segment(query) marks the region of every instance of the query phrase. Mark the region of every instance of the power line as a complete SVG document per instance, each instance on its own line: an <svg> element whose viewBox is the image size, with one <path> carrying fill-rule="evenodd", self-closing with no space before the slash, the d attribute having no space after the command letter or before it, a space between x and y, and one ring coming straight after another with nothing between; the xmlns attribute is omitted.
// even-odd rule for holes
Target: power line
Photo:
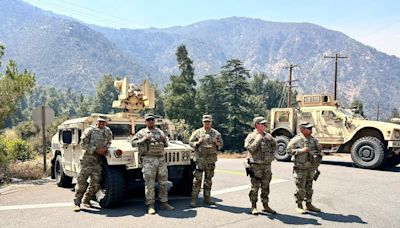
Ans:
<svg viewBox="0 0 400 228"><path fill-rule="evenodd" d="M66 14L71 13L84 18L88 18L101 24L112 24L117 27L131 27L130 23L139 25L140 26L145 27L145 26L135 21L132 21L128 19L111 15L104 12L94 10L83 6L66 1L62 1L72 6L73 7L65 7L55 3L42 0L31 0L29 1L34 2L43 7L48 8L52 10L58 10L63 12ZM99 16L99 14L102 15L103 16Z"/></svg>
<svg viewBox="0 0 400 228"><path fill-rule="evenodd" d="M291 100L292 90L292 82L296 81L298 80L292 80L292 74L293 68L298 67L298 65L295 65L291 64L282 68L287 69L289 69L288 80L288 100L287 107L291 107L291 102L292 104Z"/></svg>
<svg viewBox="0 0 400 228"><path fill-rule="evenodd" d="M349 58L346 56L342 56L339 54L337 52L335 56L328 56L324 55L324 58L334 58L335 60L335 65L334 82L334 100L337 100L337 71L338 59L343 58Z"/></svg>

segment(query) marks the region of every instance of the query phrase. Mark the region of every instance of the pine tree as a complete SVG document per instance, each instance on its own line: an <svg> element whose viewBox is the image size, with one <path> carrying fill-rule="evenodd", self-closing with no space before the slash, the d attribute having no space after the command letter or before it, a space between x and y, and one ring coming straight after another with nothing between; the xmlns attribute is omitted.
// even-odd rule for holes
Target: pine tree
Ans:
<svg viewBox="0 0 400 228"><path fill-rule="evenodd" d="M194 68L192 67L193 61L188 57L188 53L185 46L181 44L177 49L176 55L180 74L171 76L171 83L168 84L165 89L165 112L168 118L173 119L184 119L192 128L196 122L198 122L199 115L195 108L195 99L196 91L195 89L196 83L194 79Z"/></svg>
<svg viewBox="0 0 400 228"><path fill-rule="evenodd" d="M31 92L35 84L35 75L32 73L25 69L23 72L19 72L15 61L10 60L6 67L5 74L0 73L0 127L3 125L3 121L17 110L20 99L24 97L24 95ZM5 47L0 44L0 68L1 66L1 59L4 54Z"/></svg>
<svg viewBox="0 0 400 228"><path fill-rule="evenodd" d="M227 62L227 64L222 67L221 74L223 89L223 94L224 99L223 103L227 113L223 126L224 135L226 135L226 149L239 150L243 150L243 143L245 135L250 129L250 124L253 117L250 102L249 104L248 97L250 96L251 92L249 84L247 80L250 76L248 70L245 69L240 60L236 59L232 59Z"/></svg>
<svg viewBox="0 0 400 228"><path fill-rule="evenodd" d="M95 94L91 108L91 112L96 113L102 113L106 114L111 112L112 110L112 102L117 99L118 95L118 91L114 88L114 80L112 76L113 75L104 75L100 82L97 84L96 89L96 94Z"/></svg>

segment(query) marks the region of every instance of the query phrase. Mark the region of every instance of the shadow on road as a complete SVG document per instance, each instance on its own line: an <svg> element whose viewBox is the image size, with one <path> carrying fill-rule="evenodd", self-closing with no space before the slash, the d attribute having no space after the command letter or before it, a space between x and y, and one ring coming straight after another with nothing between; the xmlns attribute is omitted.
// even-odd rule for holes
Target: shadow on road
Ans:
<svg viewBox="0 0 400 228"><path fill-rule="evenodd" d="M316 219L300 217L298 216L294 216L286 214L280 214L279 212L276 214L261 213L260 215L264 215L268 217L269 219L274 220L278 220L284 223L284 224L299 225L321 225Z"/></svg>
<svg viewBox="0 0 400 228"><path fill-rule="evenodd" d="M147 206L142 202L127 202L115 208L111 208L109 209L97 207L93 209L88 209L82 208L82 211L93 214L104 215L108 217L120 217L129 216L138 217L142 217L147 215ZM197 211L190 208L187 201L175 200L170 200L170 204L175 207L175 211L168 211L160 210L159 206L160 204L158 200L155 205L156 209L158 215L162 217L174 218L183 219L195 217L197 216Z"/></svg>
<svg viewBox="0 0 400 228"><path fill-rule="evenodd" d="M308 214L313 215L311 216L319 217L324 220L336 222L347 223L353 223L364 224L368 224L368 223L362 220L359 216L353 215L348 215L336 214L325 212L316 213L312 212L308 212Z"/></svg>

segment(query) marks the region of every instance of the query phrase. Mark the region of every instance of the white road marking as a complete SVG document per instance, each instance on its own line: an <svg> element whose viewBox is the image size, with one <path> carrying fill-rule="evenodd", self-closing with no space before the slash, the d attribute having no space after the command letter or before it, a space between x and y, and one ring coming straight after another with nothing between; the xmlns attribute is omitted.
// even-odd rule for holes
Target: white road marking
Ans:
<svg viewBox="0 0 400 228"><path fill-rule="evenodd" d="M225 189L212 191L211 194L212 196L217 195L219 195L234 192L244 190L250 189L251 185L241 185L243 186L239 186ZM288 181L288 180L281 179L271 180L270 184L273 184L280 183Z"/></svg>
<svg viewBox="0 0 400 228"><path fill-rule="evenodd" d="M29 209L47 208L65 207L72 207L73 205L73 203L52 203L50 204L32 204L22 205L4 206L0 206L0 211L11 210Z"/></svg>
<svg viewBox="0 0 400 228"><path fill-rule="evenodd" d="M0 206L0 211L16 210L29 209L53 208L64 207L71 207L72 209L73 203L50 203L48 204L32 204L20 205L4 206ZM241 185L243 186L239 186L218 190L212 191L211 194L212 196L235 192L250 189L250 185ZM289 180L281 179L273 179L270 184L274 184L279 183L286 182ZM171 199L188 199L188 197L171 197ZM143 201L143 199L139 199L141 200L134 200L135 202L139 201ZM200 197L202 196L200 193Z"/></svg>

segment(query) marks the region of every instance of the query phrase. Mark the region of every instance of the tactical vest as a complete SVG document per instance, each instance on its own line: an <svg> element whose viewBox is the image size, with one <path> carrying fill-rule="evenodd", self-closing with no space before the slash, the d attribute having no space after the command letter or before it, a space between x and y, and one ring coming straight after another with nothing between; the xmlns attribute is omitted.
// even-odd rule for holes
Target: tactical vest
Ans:
<svg viewBox="0 0 400 228"><path fill-rule="evenodd" d="M274 152L273 150L270 142L268 142L266 138L263 138L256 151L252 153L252 159L254 163L262 164L263 163L271 163L274 159Z"/></svg>
<svg viewBox="0 0 400 228"><path fill-rule="evenodd" d="M163 156L164 154L164 143L158 139L160 139L159 131L154 134L155 133L151 133L151 137L150 141L140 146L139 146L141 154L147 156ZM157 138L156 136L157 134Z"/></svg>
<svg viewBox="0 0 400 228"><path fill-rule="evenodd" d="M209 133L202 131L199 136L201 139L202 137L204 141L199 146L197 150L197 151L199 154L199 156L204 156L217 154L217 148L215 144L211 142L216 139L217 135L214 131L211 130Z"/></svg>
<svg viewBox="0 0 400 228"><path fill-rule="evenodd" d="M294 156L294 163L295 167L300 169L317 168L321 162L322 158L321 154L318 152L319 150L315 140L313 139L307 139L301 138L301 140L295 144L295 149L300 149L305 147L309 147L310 148L310 152L306 152L300 153Z"/></svg>
<svg viewBox="0 0 400 228"><path fill-rule="evenodd" d="M107 139L107 134L106 129L92 128L90 142L94 144L96 148L99 148L106 147L108 143L106 139Z"/></svg>

